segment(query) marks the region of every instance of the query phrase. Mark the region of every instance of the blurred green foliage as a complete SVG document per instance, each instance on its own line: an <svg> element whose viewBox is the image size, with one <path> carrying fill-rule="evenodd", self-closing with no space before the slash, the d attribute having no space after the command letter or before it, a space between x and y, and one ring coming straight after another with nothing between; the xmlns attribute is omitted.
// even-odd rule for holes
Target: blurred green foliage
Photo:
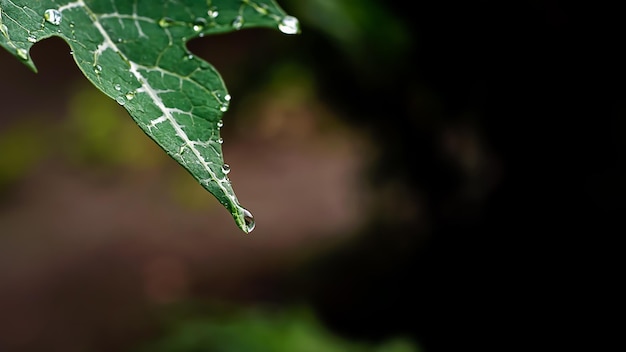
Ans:
<svg viewBox="0 0 626 352"><path fill-rule="evenodd" d="M6 189L16 182L29 172L44 158L48 147L45 131L46 124L36 117L24 117L26 118L0 130L0 192Z"/></svg>
<svg viewBox="0 0 626 352"><path fill-rule="evenodd" d="M133 124L131 119L128 115L119 105L111 103L111 100L96 89L84 81L75 88L68 103L68 111L64 134L67 138L63 141L65 153L73 162L85 163L91 166L100 165L109 168L116 166L123 166L139 168L154 166L165 159L160 150Z"/></svg>
<svg viewBox="0 0 626 352"><path fill-rule="evenodd" d="M412 342L402 339L395 339L376 345L347 340L331 333L318 321L310 310L305 308L295 308L279 310L264 309L258 306L252 309L240 309L224 316L212 314L211 317L187 318L172 323L164 336L137 349L136 352L240 352L244 351L267 352L417 352L418 348Z"/></svg>

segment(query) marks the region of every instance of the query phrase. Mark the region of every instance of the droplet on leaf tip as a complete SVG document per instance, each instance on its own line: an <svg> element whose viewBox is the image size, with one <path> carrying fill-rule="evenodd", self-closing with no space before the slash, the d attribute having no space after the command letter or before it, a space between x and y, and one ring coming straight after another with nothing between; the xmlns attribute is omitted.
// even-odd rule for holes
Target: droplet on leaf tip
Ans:
<svg viewBox="0 0 626 352"><path fill-rule="evenodd" d="M255 227L255 222L253 214L245 208L241 207L241 211L243 212L245 224L246 226L246 233L249 233L253 231Z"/></svg>
<svg viewBox="0 0 626 352"><path fill-rule="evenodd" d="M297 34L300 30L299 20L295 17L291 16L286 16L284 17L283 17L278 26L279 30L283 33L288 34Z"/></svg>

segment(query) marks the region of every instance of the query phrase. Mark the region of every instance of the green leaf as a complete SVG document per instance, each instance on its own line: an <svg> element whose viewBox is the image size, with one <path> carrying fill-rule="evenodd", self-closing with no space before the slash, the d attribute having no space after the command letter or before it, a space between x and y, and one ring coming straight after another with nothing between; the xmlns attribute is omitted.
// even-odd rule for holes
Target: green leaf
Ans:
<svg viewBox="0 0 626 352"><path fill-rule="evenodd" d="M192 38L251 27L265 27L276 28L287 34L299 33L298 19L288 15L272 0L0 0L0 45L21 60L36 73L36 68L28 52L34 43L52 36L61 37L68 43L79 68L94 85L125 108L142 130L188 171L229 210L238 226L247 234L255 227L252 215L240 205L227 175L229 170L224 163L220 136L221 118L230 104L230 96L219 73L208 63L190 53L185 44Z"/></svg>

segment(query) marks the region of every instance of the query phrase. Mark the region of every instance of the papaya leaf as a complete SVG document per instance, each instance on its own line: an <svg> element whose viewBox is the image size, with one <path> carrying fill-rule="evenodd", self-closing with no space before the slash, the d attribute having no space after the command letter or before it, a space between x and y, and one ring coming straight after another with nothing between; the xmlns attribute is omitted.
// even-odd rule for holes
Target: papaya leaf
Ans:
<svg viewBox="0 0 626 352"><path fill-rule="evenodd" d="M68 43L76 63L85 76L100 90L123 106L141 129L182 166L231 213L237 225L247 234L254 229L254 221L250 212L240 205L228 177L229 167L224 163L220 133L223 112L227 112L231 98L220 75L213 66L189 52L185 44L193 38L251 27L263 27L276 28L287 34L299 33L298 19L286 14L274 0L0 0L0 45L36 72L36 67L29 54L30 47L37 42L52 36L59 36Z"/></svg>

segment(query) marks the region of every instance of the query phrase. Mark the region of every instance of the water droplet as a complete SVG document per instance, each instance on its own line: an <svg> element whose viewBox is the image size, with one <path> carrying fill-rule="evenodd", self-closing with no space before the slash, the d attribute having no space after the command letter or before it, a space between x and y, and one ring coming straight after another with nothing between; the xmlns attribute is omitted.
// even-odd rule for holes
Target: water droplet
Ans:
<svg viewBox="0 0 626 352"><path fill-rule="evenodd" d="M115 84L114 87L115 90L120 91L121 89L121 85L119 84Z"/></svg>
<svg viewBox="0 0 626 352"><path fill-rule="evenodd" d="M243 25L243 23L244 21L242 16L240 15L239 15L233 20L232 25L235 30L239 30Z"/></svg>
<svg viewBox="0 0 626 352"><path fill-rule="evenodd" d="M195 32L199 32L203 30L206 25L207 22L206 19L199 17L200 18L196 18L193 24L193 27L192 27Z"/></svg>
<svg viewBox="0 0 626 352"><path fill-rule="evenodd" d="M224 112L228 111L228 105L226 104L224 104L220 106L220 111L223 112Z"/></svg>
<svg viewBox="0 0 626 352"><path fill-rule="evenodd" d="M116 102L120 105L123 106L126 104L126 101L123 96L119 96L115 98Z"/></svg>
<svg viewBox="0 0 626 352"><path fill-rule="evenodd" d="M74 54L74 51L72 50L70 50L69 54L72 55Z"/></svg>
<svg viewBox="0 0 626 352"><path fill-rule="evenodd" d="M223 126L223 120L219 120L217 123L217 127L220 128L224 127Z"/></svg>
<svg viewBox="0 0 626 352"><path fill-rule="evenodd" d="M296 17L290 16L287 16L283 17L278 26L279 30L284 33L287 34L295 34L299 32L300 30L299 21Z"/></svg>
<svg viewBox="0 0 626 352"><path fill-rule="evenodd" d="M74 28L75 24L73 21L71 22L70 22L69 26L71 27L69 28Z"/></svg>
<svg viewBox="0 0 626 352"><path fill-rule="evenodd" d="M131 92L126 93L126 96L125 94L126 99L130 101L131 100L133 100L135 96L135 92L133 91L129 91Z"/></svg>
<svg viewBox="0 0 626 352"><path fill-rule="evenodd" d="M102 67L100 65L96 65L95 67L94 65L94 71L96 74L100 74L102 71Z"/></svg>
<svg viewBox="0 0 626 352"><path fill-rule="evenodd" d="M38 40L37 39L34 35L29 35L31 36L28 36L27 40L32 43L34 43Z"/></svg>
<svg viewBox="0 0 626 352"><path fill-rule="evenodd" d="M222 170L226 175L230 173L231 170L229 165L228 164L224 164L222 167Z"/></svg>
<svg viewBox="0 0 626 352"><path fill-rule="evenodd" d="M246 209L242 207L240 208L243 213L246 226L246 233L249 233L253 231L255 227L255 221L253 216L251 212Z"/></svg>
<svg viewBox="0 0 626 352"><path fill-rule="evenodd" d="M47 9L44 13L44 19L48 22L54 25L60 25L60 24L62 20L62 16L61 12L55 9Z"/></svg>
<svg viewBox="0 0 626 352"><path fill-rule="evenodd" d="M227 94L224 98L225 101L229 102L232 98L230 94Z"/></svg>
<svg viewBox="0 0 626 352"><path fill-rule="evenodd" d="M16 48L16 53L19 58L23 60L28 60L28 51L22 48L18 48L17 50Z"/></svg>
<svg viewBox="0 0 626 352"><path fill-rule="evenodd" d="M208 16L213 19L217 17L218 17L219 13L215 7L211 7L207 12Z"/></svg>
<svg viewBox="0 0 626 352"><path fill-rule="evenodd" d="M163 28L164 28L168 27L172 25L174 21L173 19L166 17L164 17L159 20L158 25Z"/></svg>
<svg viewBox="0 0 626 352"><path fill-rule="evenodd" d="M223 138L220 137L217 141L218 144L223 144Z"/></svg>

